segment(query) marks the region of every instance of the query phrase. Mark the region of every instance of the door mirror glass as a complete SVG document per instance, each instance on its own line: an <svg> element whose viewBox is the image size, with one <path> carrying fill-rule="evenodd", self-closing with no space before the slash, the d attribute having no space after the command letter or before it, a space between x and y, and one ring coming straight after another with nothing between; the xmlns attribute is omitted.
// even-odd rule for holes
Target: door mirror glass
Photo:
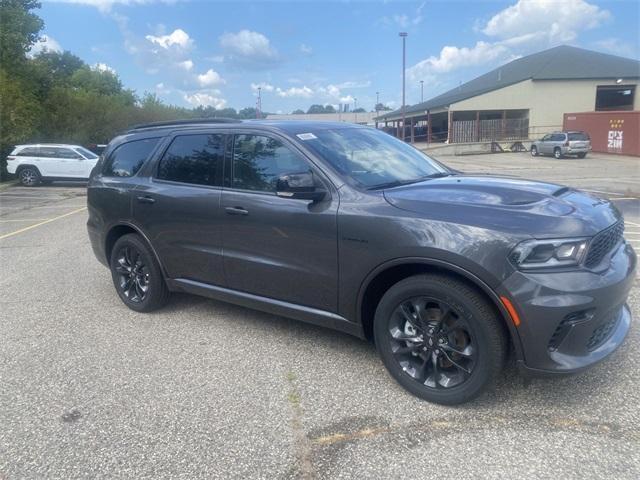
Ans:
<svg viewBox="0 0 640 480"><path fill-rule="evenodd" d="M324 188L318 186L311 171L305 172L289 173L279 176L276 182L276 192L278 196L285 198L300 199L307 200L318 201L324 198L326 194Z"/></svg>

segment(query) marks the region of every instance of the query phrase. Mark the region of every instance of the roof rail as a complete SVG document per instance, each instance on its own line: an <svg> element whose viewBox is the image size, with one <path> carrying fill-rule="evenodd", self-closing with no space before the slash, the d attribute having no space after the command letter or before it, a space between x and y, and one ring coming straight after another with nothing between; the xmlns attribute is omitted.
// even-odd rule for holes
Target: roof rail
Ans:
<svg viewBox="0 0 640 480"><path fill-rule="evenodd" d="M242 120L222 117L214 118L203 118L185 119L162 121L135 125L130 128L130 130L136 130L140 129L158 127L178 125L203 124L235 123L241 122Z"/></svg>

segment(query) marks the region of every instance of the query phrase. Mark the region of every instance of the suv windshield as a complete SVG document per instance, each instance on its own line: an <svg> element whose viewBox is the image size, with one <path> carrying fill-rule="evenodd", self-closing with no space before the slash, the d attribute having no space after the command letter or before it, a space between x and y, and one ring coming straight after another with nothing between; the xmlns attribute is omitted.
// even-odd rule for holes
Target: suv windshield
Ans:
<svg viewBox="0 0 640 480"><path fill-rule="evenodd" d="M368 128L350 128L323 129L297 135L309 149L327 161L337 171L349 177L365 188L388 187L415 182L431 177L446 175L450 173L442 166L415 148L383 132Z"/></svg>

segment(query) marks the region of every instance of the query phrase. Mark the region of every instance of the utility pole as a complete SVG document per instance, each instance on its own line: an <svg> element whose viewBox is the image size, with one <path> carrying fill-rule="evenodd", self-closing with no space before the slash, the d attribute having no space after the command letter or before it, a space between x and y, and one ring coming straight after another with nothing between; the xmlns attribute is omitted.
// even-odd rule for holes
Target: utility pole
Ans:
<svg viewBox="0 0 640 480"><path fill-rule="evenodd" d="M376 94L376 103L375 107L376 115L375 125L376 129L378 128L378 124L379 108L379 91L377 91Z"/></svg>
<svg viewBox="0 0 640 480"><path fill-rule="evenodd" d="M401 138L404 142L405 134L405 124L406 120L405 109L405 91L406 93L405 84L406 58L406 38L409 34L406 32L400 32L399 35L402 39L402 108L402 136Z"/></svg>
<svg viewBox="0 0 640 480"><path fill-rule="evenodd" d="M424 84L424 80L420 80L421 88L421 103L425 102L424 101L423 90Z"/></svg>

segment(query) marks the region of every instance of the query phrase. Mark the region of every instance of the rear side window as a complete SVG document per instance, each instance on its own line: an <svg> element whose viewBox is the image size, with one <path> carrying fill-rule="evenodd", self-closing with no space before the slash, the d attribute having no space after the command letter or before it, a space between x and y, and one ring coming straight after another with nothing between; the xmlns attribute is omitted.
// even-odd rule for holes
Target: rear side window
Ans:
<svg viewBox="0 0 640 480"><path fill-rule="evenodd" d="M36 147L26 147L21 150L16 154L13 155L20 156L38 156L40 150Z"/></svg>
<svg viewBox="0 0 640 480"><path fill-rule="evenodd" d="M224 135L202 134L176 136L164 154L158 165L157 179L200 185L220 186L222 182L222 170L224 154Z"/></svg>
<svg viewBox="0 0 640 480"><path fill-rule="evenodd" d="M590 138L587 133L580 132L577 132L573 133L569 133L568 136L568 140L573 141L585 141L590 140Z"/></svg>
<svg viewBox="0 0 640 480"><path fill-rule="evenodd" d="M58 149L51 147L40 147L38 150L38 155L36 156L47 158L58 158Z"/></svg>
<svg viewBox="0 0 640 480"><path fill-rule="evenodd" d="M132 141L119 146L115 150L109 157L103 170L103 175L117 177L130 177L134 175L138 172L153 150L158 142L160 138L149 138L141 140Z"/></svg>

